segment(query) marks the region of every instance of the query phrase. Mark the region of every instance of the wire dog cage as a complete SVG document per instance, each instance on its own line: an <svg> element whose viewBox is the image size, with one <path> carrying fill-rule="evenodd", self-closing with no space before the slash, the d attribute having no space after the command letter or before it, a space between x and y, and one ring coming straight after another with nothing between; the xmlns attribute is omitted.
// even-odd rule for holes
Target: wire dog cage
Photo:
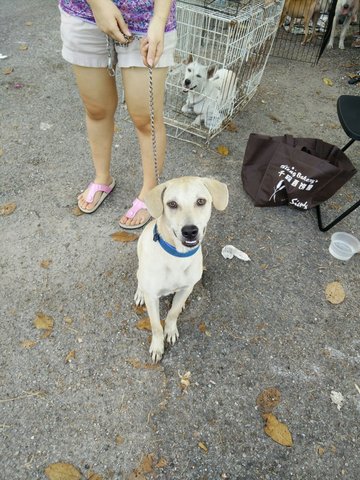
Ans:
<svg viewBox="0 0 360 480"><path fill-rule="evenodd" d="M175 57L175 66L170 69L167 80L166 88L165 121L169 135L192 140L194 135L208 142L221 131L232 118L248 103L255 93L260 83L277 30L284 0L268 1L260 0L250 1L245 4L240 1L224 0L194 0L190 1L180 0L177 4L177 27L178 39Z"/></svg>
<svg viewBox="0 0 360 480"><path fill-rule="evenodd" d="M317 60L327 27L331 0L299 0L295 2L291 0L285 0L283 11L279 24L278 32L275 38L271 54L272 56L292 60L315 64Z"/></svg>

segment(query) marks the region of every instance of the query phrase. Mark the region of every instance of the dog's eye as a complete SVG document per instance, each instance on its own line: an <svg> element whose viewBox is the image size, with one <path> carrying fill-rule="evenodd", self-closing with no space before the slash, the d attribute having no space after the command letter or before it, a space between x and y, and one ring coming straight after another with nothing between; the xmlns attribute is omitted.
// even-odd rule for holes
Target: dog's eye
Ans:
<svg viewBox="0 0 360 480"><path fill-rule="evenodd" d="M191 69L189 68L186 70L191 73Z"/></svg>
<svg viewBox="0 0 360 480"><path fill-rule="evenodd" d="M201 75L199 74L197 74L196 77L201 78Z"/></svg>
<svg viewBox="0 0 360 480"><path fill-rule="evenodd" d="M167 206L171 209L175 209L179 206L178 205L175 201L169 201L167 204Z"/></svg>
<svg viewBox="0 0 360 480"><path fill-rule="evenodd" d="M197 205L200 206L204 206L206 203L206 199L202 198L199 198L197 201Z"/></svg>

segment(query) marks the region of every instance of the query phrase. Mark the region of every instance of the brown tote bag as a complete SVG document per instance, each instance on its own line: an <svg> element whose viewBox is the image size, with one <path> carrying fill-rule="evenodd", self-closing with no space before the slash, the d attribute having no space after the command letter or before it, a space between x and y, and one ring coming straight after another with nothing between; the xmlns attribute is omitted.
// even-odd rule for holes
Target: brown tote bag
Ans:
<svg viewBox="0 0 360 480"><path fill-rule="evenodd" d="M328 199L339 189L355 174L356 170L346 155L338 148L319 139L305 138L295 138L289 135L274 137L252 133L249 137L246 149L241 173L244 189L254 201L255 206L265 206L290 205L300 209L307 210L316 206Z"/></svg>

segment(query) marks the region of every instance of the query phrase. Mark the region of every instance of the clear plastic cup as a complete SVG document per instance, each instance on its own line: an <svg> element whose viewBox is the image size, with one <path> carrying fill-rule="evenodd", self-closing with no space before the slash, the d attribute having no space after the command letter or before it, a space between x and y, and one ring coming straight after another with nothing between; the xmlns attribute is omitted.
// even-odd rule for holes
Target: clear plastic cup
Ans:
<svg viewBox="0 0 360 480"><path fill-rule="evenodd" d="M331 255L340 260L346 261L350 259L354 254L360 252L360 242L357 238L350 234L345 232L335 232L331 238L331 242L329 247L329 251Z"/></svg>

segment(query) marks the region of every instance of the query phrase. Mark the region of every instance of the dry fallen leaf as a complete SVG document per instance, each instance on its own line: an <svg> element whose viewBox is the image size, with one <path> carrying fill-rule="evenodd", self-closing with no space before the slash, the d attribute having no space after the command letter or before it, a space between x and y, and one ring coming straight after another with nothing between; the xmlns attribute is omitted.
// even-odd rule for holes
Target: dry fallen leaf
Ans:
<svg viewBox="0 0 360 480"><path fill-rule="evenodd" d="M180 386L182 390L186 390L190 385L191 372L189 371L188 370L185 374L181 375L179 373L180 379Z"/></svg>
<svg viewBox="0 0 360 480"><path fill-rule="evenodd" d="M139 236L138 234L126 232L124 231L119 231L112 234L111 235L111 236L114 241L125 242L131 242L137 240Z"/></svg>
<svg viewBox="0 0 360 480"><path fill-rule="evenodd" d="M140 330L148 331L150 332L152 331L151 326L150 318L148 317L144 317L137 322L135 326ZM164 328L165 322L165 320L161 320L160 322L163 328Z"/></svg>
<svg viewBox="0 0 360 480"><path fill-rule="evenodd" d="M125 479L128 480L147 480L145 476L140 472L136 469Z"/></svg>
<svg viewBox="0 0 360 480"><path fill-rule="evenodd" d="M330 209L338 211L342 209L342 206L340 204L333 202L329 203L328 205L327 203L328 208L330 208Z"/></svg>
<svg viewBox="0 0 360 480"><path fill-rule="evenodd" d="M94 472L90 471L87 476L87 480L103 480L103 477L100 475Z"/></svg>
<svg viewBox="0 0 360 480"><path fill-rule="evenodd" d="M5 67L3 70L3 74L6 75L7 75L11 74L14 70L14 68L12 67Z"/></svg>
<svg viewBox="0 0 360 480"><path fill-rule="evenodd" d="M208 453L208 448L205 443L200 441L198 444L198 447L206 453Z"/></svg>
<svg viewBox="0 0 360 480"><path fill-rule="evenodd" d="M209 337L211 337L211 333L207 328L205 323L203 322L201 322L198 327L200 332L204 334Z"/></svg>
<svg viewBox="0 0 360 480"><path fill-rule="evenodd" d="M268 323L264 322L262 322L256 325L256 327L257 330L262 330L267 328L268 327Z"/></svg>
<svg viewBox="0 0 360 480"><path fill-rule="evenodd" d="M24 51L28 50L28 45L26 44L20 44L19 49L19 50Z"/></svg>
<svg viewBox="0 0 360 480"><path fill-rule="evenodd" d="M125 440L124 437L120 436L122 435L117 435L115 438L115 442L118 446L119 445L123 444Z"/></svg>
<svg viewBox="0 0 360 480"><path fill-rule="evenodd" d="M135 305L134 304L133 309L137 315L141 315L147 312L146 305L144 304L142 305Z"/></svg>
<svg viewBox="0 0 360 480"><path fill-rule="evenodd" d="M36 317L34 321L34 325L37 329L42 330L44 330L51 333L53 328L54 324L53 318L44 314L41 312L39 312Z"/></svg>
<svg viewBox="0 0 360 480"><path fill-rule="evenodd" d="M326 77L325 77L322 79L324 84L328 86L333 86L333 81L330 79Z"/></svg>
<svg viewBox="0 0 360 480"><path fill-rule="evenodd" d="M73 319L69 318L71 317L66 316L64 319L64 323L65 321L66 325L70 325L69 326L73 324Z"/></svg>
<svg viewBox="0 0 360 480"><path fill-rule="evenodd" d="M275 123L281 123L281 119L280 119L274 115L272 114L268 114L269 118Z"/></svg>
<svg viewBox="0 0 360 480"><path fill-rule="evenodd" d="M50 337L53 331L54 330L51 329L47 330L43 330L43 333L40 338L42 339L46 339L46 338Z"/></svg>
<svg viewBox="0 0 360 480"><path fill-rule="evenodd" d="M149 317L145 317L141 319L135 325L137 329L142 330L150 331L151 333L151 326L150 319Z"/></svg>
<svg viewBox="0 0 360 480"><path fill-rule="evenodd" d="M48 466L45 470L45 474L49 480L80 480L82 476L78 469L76 469L73 465L65 463L56 463Z"/></svg>
<svg viewBox="0 0 360 480"><path fill-rule="evenodd" d="M48 269L52 262L52 260L50 259L46 259L48 260L43 260L40 262L40 266L45 269Z"/></svg>
<svg viewBox="0 0 360 480"><path fill-rule="evenodd" d="M71 350L73 351L70 351L67 355L65 359L65 363L72 363L70 362L76 358L76 354L75 350Z"/></svg>
<svg viewBox="0 0 360 480"><path fill-rule="evenodd" d="M84 214L84 212L82 212L78 206L76 206L72 209L71 213L75 216L80 216Z"/></svg>
<svg viewBox="0 0 360 480"><path fill-rule="evenodd" d="M339 304L343 302L345 298L345 292L340 282L335 282L330 283L326 286L325 293L326 298L330 303L335 304Z"/></svg>
<svg viewBox="0 0 360 480"><path fill-rule="evenodd" d="M160 458L156 465L154 466L157 468L163 468L167 466L167 462L164 458Z"/></svg>
<svg viewBox="0 0 360 480"><path fill-rule="evenodd" d="M155 370L159 369L162 367L158 364L148 363L143 363L139 360L135 358L130 358L125 361L128 363L134 368L138 369Z"/></svg>
<svg viewBox="0 0 360 480"><path fill-rule="evenodd" d="M272 413L264 413L262 416L265 421L264 432L273 440L277 443L284 446L291 447L293 444L292 436L286 425L278 420Z"/></svg>
<svg viewBox="0 0 360 480"><path fill-rule="evenodd" d="M232 121L230 121L226 126L225 130L232 132L237 132L238 130L238 128L236 124Z"/></svg>
<svg viewBox="0 0 360 480"><path fill-rule="evenodd" d="M28 26L32 26L33 24L33 22L32 21L29 21L25 22L25 25Z"/></svg>
<svg viewBox="0 0 360 480"><path fill-rule="evenodd" d="M27 349L33 348L37 343L36 341L30 340L24 340L23 342L22 340L20 344L22 348Z"/></svg>
<svg viewBox="0 0 360 480"><path fill-rule="evenodd" d="M140 464L139 468L140 472L145 474L147 473L151 473L153 472L153 468L154 454L152 453L153 454L148 454L144 456Z"/></svg>
<svg viewBox="0 0 360 480"><path fill-rule="evenodd" d="M275 388L268 388L259 394L256 400L256 403L261 413L271 413L274 409L280 402L281 395L279 390Z"/></svg>
<svg viewBox="0 0 360 480"><path fill-rule="evenodd" d="M0 215L5 216L10 215L15 211L16 207L16 203L5 203L7 204L0 205Z"/></svg>
<svg viewBox="0 0 360 480"><path fill-rule="evenodd" d="M206 331L206 324L203 322L201 322L198 327L200 332L203 333L207 332Z"/></svg>
<svg viewBox="0 0 360 480"><path fill-rule="evenodd" d="M325 448L321 447L318 447L317 450L318 455L321 457L323 456L325 452Z"/></svg>
<svg viewBox="0 0 360 480"><path fill-rule="evenodd" d="M223 156L228 156L229 154L229 150L226 146L222 145L219 145L216 150L217 150L218 153Z"/></svg>
<svg viewBox="0 0 360 480"><path fill-rule="evenodd" d="M137 368L142 368L143 364L139 359L134 358L130 358L125 361L130 364L132 367Z"/></svg>

